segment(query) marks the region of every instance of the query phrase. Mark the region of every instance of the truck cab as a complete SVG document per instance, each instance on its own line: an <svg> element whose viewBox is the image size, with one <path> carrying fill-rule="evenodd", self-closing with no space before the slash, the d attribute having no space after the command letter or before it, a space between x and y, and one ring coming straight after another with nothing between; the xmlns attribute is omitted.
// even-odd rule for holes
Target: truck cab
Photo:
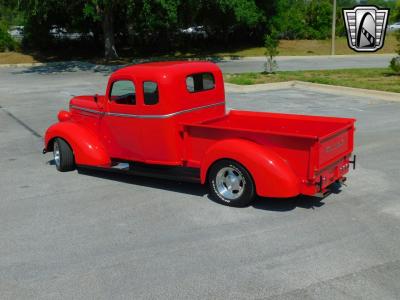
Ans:
<svg viewBox="0 0 400 300"><path fill-rule="evenodd" d="M109 169L120 168L129 173L195 181L209 184L211 194L221 203L238 206L247 205L257 195L272 197L291 197L300 194L314 195L324 193L333 182L343 181L348 169L353 146L354 119L233 111L226 113L223 76L218 66L209 62L160 62L134 65L120 69L111 75L104 95L77 96L70 100L69 111L61 111L58 116L59 121L46 131L44 152L53 151L57 169L61 171L73 170L76 166Z"/></svg>
<svg viewBox="0 0 400 300"><path fill-rule="evenodd" d="M180 62L174 63L150 63L128 67L117 71L110 76L105 95L97 98L97 102L93 102L93 96L77 97L71 100L70 111L74 116L78 116L80 122L98 132L107 151L112 158L121 160L140 161L146 163L172 165L182 165L183 140L181 138L180 124L187 122L197 122L203 120L205 115L210 119L225 115L225 101L223 80L221 72L215 64L209 63L189 63L190 71L187 67L188 63Z"/></svg>

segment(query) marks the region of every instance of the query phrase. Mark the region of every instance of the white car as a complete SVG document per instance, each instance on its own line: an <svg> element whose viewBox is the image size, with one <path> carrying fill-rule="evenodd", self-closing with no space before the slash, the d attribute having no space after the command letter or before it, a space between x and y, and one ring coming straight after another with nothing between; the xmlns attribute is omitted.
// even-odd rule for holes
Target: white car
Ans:
<svg viewBox="0 0 400 300"><path fill-rule="evenodd" d="M84 36L85 34L77 32L68 32L67 29L54 25L50 27L49 34L55 38L60 39L76 40L79 39ZM93 37L93 33L91 32L90 32L85 35L87 36Z"/></svg>
<svg viewBox="0 0 400 300"><path fill-rule="evenodd" d="M189 35L194 37L198 37L207 38L208 36L207 32L206 31L204 26L193 26L188 28L182 29L180 29L180 31L181 33Z"/></svg>
<svg viewBox="0 0 400 300"><path fill-rule="evenodd" d="M21 40L23 38L24 30L24 26L11 26L8 32L11 36L13 38L17 40Z"/></svg>
<svg viewBox="0 0 400 300"><path fill-rule="evenodd" d="M388 25L388 30L391 31L399 30L400 28L400 22L398 22Z"/></svg>

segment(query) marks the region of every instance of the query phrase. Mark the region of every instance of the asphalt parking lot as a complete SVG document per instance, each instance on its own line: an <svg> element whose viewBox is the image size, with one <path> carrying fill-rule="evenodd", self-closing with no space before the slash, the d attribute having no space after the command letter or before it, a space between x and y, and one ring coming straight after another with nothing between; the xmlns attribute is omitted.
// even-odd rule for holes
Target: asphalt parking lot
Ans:
<svg viewBox="0 0 400 300"><path fill-rule="evenodd" d="M296 89L288 89L246 94L228 94L229 108L264 111L272 111L353 117L358 119L356 137L357 169L349 175L348 186L322 200L305 197L284 200L260 198L248 208L228 208L208 199L206 189L200 185L95 172L79 172L59 173L51 163L51 154L42 155L42 136L46 128L55 121L58 110L67 108L70 95L101 93L105 86L107 72L79 69L49 70L43 68L0 69L0 294L2 299L156 299L400 299L400 199L399 188L400 166L400 102L390 102L357 97L331 95Z"/></svg>
<svg viewBox="0 0 400 300"><path fill-rule="evenodd" d="M396 55L394 54L381 54L377 55L338 55L334 56L328 55L302 56L277 56L276 59L279 71L317 70L347 69L350 68L384 68L390 65L390 60ZM219 62L219 65L222 69L224 73L264 72L265 57L251 57L249 58L228 60Z"/></svg>

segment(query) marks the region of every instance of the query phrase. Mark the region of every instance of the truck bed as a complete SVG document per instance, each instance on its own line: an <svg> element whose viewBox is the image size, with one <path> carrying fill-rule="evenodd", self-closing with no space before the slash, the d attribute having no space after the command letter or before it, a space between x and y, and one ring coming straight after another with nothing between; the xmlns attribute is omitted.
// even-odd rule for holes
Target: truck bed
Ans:
<svg viewBox="0 0 400 300"><path fill-rule="evenodd" d="M354 119L316 116L240 111L231 111L230 113L222 117L194 124L184 125L187 135L186 142L187 154L194 164L201 161L204 151L213 143L221 139L238 138L252 141L274 151L290 164L302 183L309 187L309 191L305 187L305 194L315 194L315 183L322 178L329 178L318 185L321 189L339 178L349 170L343 168L348 166L349 156L353 149Z"/></svg>
<svg viewBox="0 0 400 300"><path fill-rule="evenodd" d="M289 114L252 112L242 111L237 111L233 110L224 117L203 122L197 125L208 127L221 128L235 130L241 130L268 133L278 135L301 137L313 139L319 139L330 135L347 126L349 126L353 123L352 119L329 117L312 116Z"/></svg>

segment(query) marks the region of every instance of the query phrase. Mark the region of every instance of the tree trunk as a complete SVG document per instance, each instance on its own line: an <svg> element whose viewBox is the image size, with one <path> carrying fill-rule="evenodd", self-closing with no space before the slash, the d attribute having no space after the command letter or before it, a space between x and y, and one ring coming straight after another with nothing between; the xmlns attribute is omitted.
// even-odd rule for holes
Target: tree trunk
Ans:
<svg viewBox="0 0 400 300"><path fill-rule="evenodd" d="M112 2L110 1L106 1L106 3L104 7L103 16L103 21L102 25L103 29L104 41L105 57L108 61L108 59L113 59L118 58L118 55L115 47L114 30L113 19Z"/></svg>

